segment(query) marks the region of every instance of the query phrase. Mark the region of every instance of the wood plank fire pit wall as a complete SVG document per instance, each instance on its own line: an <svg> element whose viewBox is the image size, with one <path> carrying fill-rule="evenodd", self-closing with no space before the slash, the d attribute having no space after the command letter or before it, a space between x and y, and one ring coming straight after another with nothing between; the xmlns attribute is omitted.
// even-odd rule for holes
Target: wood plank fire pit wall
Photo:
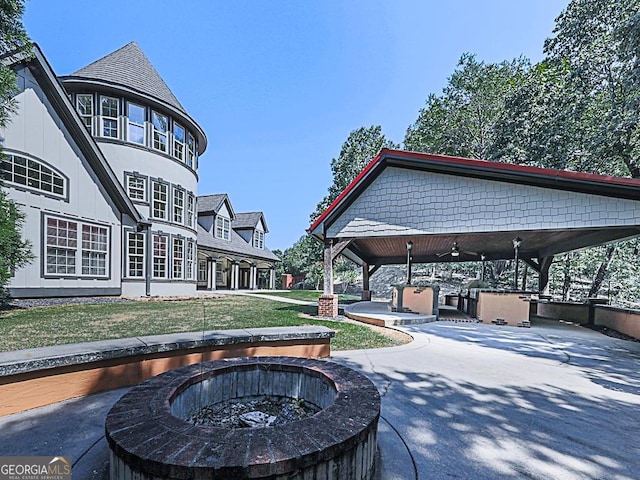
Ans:
<svg viewBox="0 0 640 480"><path fill-rule="evenodd" d="M371 479L374 473L380 400L377 389L365 376L349 368L332 362L288 357L255 357L213 361L180 368L152 378L132 389L113 406L106 419L106 434L111 452L111 479L136 479L145 480L168 479L275 479L304 480ZM221 410L224 405L270 400L276 404L284 399L308 407L311 417L250 428L226 428L193 422L205 408Z"/></svg>

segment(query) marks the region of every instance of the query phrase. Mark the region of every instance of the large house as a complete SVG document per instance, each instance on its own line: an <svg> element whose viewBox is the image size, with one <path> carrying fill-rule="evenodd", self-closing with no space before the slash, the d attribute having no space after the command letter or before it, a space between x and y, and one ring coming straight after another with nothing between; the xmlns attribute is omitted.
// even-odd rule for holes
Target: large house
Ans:
<svg viewBox="0 0 640 480"><path fill-rule="evenodd" d="M134 41L70 75L57 77L39 48L34 46L33 55L7 55L0 60L14 69L19 79L14 111L6 128L0 130L0 142L5 155L0 168L5 189L26 215L23 234L31 243L36 258L30 265L16 270L8 288L14 297L105 295L193 295L197 288L273 288L273 270L278 258L265 247L266 224L263 213L234 213L227 195L198 196L198 160L208 144L204 131L186 111Z"/></svg>

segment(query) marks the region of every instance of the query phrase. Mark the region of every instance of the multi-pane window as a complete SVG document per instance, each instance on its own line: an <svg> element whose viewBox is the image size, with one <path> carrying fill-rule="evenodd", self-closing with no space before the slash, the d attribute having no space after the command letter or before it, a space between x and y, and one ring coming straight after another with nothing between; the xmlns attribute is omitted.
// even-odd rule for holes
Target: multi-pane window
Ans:
<svg viewBox="0 0 640 480"><path fill-rule="evenodd" d="M153 278L167 278L167 236L157 234L153 236Z"/></svg>
<svg viewBox="0 0 640 480"><path fill-rule="evenodd" d="M114 138L118 138L118 128L119 106L119 102L118 98L102 96L100 98L100 108L102 127L102 136Z"/></svg>
<svg viewBox="0 0 640 480"><path fill-rule="evenodd" d="M185 275L186 280L192 280L194 273L195 248L195 243L189 239L186 244L186 252Z"/></svg>
<svg viewBox="0 0 640 480"><path fill-rule="evenodd" d="M188 193L187 197L186 220L186 225L189 227L193 227L194 223L194 218L195 200L194 195Z"/></svg>
<svg viewBox="0 0 640 480"><path fill-rule="evenodd" d="M197 278L198 282L206 282L207 280L207 260L201 259L198 262L198 273Z"/></svg>
<svg viewBox="0 0 640 480"><path fill-rule="evenodd" d="M227 217L217 216L216 221L216 237L226 240L230 240L230 221Z"/></svg>
<svg viewBox="0 0 640 480"><path fill-rule="evenodd" d="M173 190L173 222L177 223L182 224L184 220L184 211L185 207L184 203L185 191L175 188Z"/></svg>
<svg viewBox="0 0 640 480"><path fill-rule="evenodd" d="M109 252L108 227L51 217L46 217L46 232L45 236L46 254L46 264L45 269L47 274L76 275L95 277L104 277L108 275L108 258Z"/></svg>
<svg viewBox="0 0 640 480"><path fill-rule="evenodd" d="M173 279L183 279L184 257L184 240L179 238L173 238Z"/></svg>
<svg viewBox="0 0 640 480"><path fill-rule="evenodd" d="M163 219L167 219L168 188L167 184L157 182L153 182L153 192L152 213L154 218Z"/></svg>
<svg viewBox="0 0 640 480"><path fill-rule="evenodd" d="M132 103L127 103L128 111L128 115L127 140L130 142L137 143L143 145L145 144L145 107Z"/></svg>
<svg viewBox="0 0 640 480"><path fill-rule="evenodd" d="M72 275L76 273L76 256L78 244L77 240L78 230L78 223L76 222L55 218L47 217L46 228L46 274L55 274Z"/></svg>
<svg viewBox="0 0 640 480"><path fill-rule="evenodd" d="M76 108L81 119L83 123L90 133L92 132L93 110L93 94L78 94L76 97Z"/></svg>
<svg viewBox="0 0 640 480"><path fill-rule="evenodd" d="M126 179L127 195L133 200L146 201L146 178L128 175L127 174Z"/></svg>
<svg viewBox="0 0 640 480"><path fill-rule="evenodd" d="M19 156L10 154L3 158L0 164L0 172L4 181L24 186L49 193L62 196L66 194L66 179L51 169L39 162Z"/></svg>
<svg viewBox="0 0 640 480"><path fill-rule="evenodd" d="M128 232L128 240L127 245L128 249L127 256L127 272L129 277L144 277L144 266L145 244L145 237L143 233L133 232Z"/></svg>
<svg viewBox="0 0 640 480"><path fill-rule="evenodd" d="M180 125L174 122L173 129L174 144L173 151L173 156L179 160L184 161L185 147L185 129Z"/></svg>
<svg viewBox="0 0 640 480"><path fill-rule="evenodd" d="M107 273L106 261L108 248L108 243L107 228L94 225L82 224L82 275L105 276Z"/></svg>
<svg viewBox="0 0 640 480"><path fill-rule="evenodd" d="M193 167L195 161L196 155L196 143L194 137L190 134L188 134L187 141L187 164L188 166Z"/></svg>
<svg viewBox="0 0 640 480"><path fill-rule="evenodd" d="M168 149L167 135L168 129L168 117L160 114L154 111L152 111L153 148L161 151L167 153Z"/></svg>
<svg viewBox="0 0 640 480"><path fill-rule="evenodd" d="M217 285L223 285L225 280L224 264L221 262L216 262L216 276L215 281Z"/></svg>
<svg viewBox="0 0 640 480"><path fill-rule="evenodd" d="M254 232L253 241L253 245L255 248L262 249L264 248L264 232L259 230L255 230Z"/></svg>

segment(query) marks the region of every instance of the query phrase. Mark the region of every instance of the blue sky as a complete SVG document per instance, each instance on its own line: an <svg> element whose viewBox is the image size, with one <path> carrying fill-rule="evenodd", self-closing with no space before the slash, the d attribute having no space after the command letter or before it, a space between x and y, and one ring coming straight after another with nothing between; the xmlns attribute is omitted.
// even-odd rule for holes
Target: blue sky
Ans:
<svg viewBox="0 0 640 480"><path fill-rule="evenodd" d="M400 144L407 128L415 120L429 93L440 93L462 53L473 52L480 61L496 62L524 55L534 62L541 59L544 39L551 36L555 18L567 6L568 0L453 0L448 2L425 0L207 0L182 2L162 0L112 0L108 3L82 0L27 0L24 24L33 41L39 44L58 75L68 74L135 40L189 113L205 130L210 146L201 158L199 194L228 193L236 212L263 210L270 231L266 238L267 247L284 249L292 245L309 227L308 218L331 184L330 163L351 131L363 126L381 125L386 136Z"/></svg>

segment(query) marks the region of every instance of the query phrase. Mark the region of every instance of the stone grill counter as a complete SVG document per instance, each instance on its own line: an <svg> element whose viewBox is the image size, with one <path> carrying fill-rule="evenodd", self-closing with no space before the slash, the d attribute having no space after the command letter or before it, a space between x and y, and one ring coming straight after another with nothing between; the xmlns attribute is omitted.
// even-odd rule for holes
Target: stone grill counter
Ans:
<svg viewBox="0 0 640 480"><path fill-rule="evenodd" d="M152 378L129 391L113 406L106 419L106 434L111 452L111 479L136 479L145 480L168 479L274 479L303 480L372 479L374 472L377 443L377 427L380 410L380 398L376 388L365 376L349 368L332 362L288 357L256 357L213 361L177 369ZM186 420L207 405L261 397L301 399L321 410L308 418L270 427L228 429L193 424Z"/></svg>

